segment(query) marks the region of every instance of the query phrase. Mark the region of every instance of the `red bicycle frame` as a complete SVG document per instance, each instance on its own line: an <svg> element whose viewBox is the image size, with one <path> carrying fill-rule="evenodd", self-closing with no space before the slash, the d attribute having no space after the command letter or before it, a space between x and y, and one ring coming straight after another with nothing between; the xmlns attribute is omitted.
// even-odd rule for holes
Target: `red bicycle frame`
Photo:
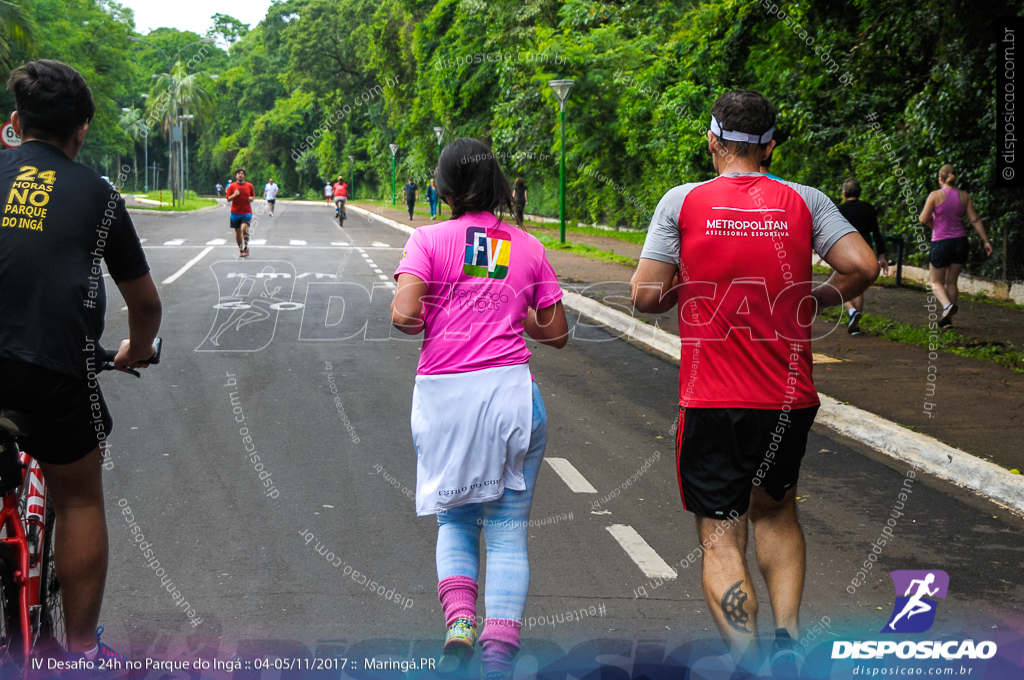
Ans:
<svg viewBox="0 0 1024 680"><path fill-rule="evenodd" d="M3 506L0 512L0 525L5 535L0 540L7 546L15 572L10 575L14 584L19 611L22 660L27 660L31 653L33 631L39 627L41 585L42 556L48 529L45 523L46 487L38 462L22 451L18 456L23 468L21 484L18 489L3 497Z"/></svg>

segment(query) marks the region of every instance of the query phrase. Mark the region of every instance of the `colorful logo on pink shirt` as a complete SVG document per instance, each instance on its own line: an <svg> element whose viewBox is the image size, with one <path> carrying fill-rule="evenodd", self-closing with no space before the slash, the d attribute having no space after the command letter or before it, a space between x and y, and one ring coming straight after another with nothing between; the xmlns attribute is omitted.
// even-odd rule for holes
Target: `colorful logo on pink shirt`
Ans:
<svg viewBox="0 0 1024 680"><path fill-rule="evenodd" d="M511 240L509 234L500 230L489 230L483 227L473 226L466 229L466 247L463 273L468 276L483 278L502 279L507 277L509 268L511 245Z"/></svg>

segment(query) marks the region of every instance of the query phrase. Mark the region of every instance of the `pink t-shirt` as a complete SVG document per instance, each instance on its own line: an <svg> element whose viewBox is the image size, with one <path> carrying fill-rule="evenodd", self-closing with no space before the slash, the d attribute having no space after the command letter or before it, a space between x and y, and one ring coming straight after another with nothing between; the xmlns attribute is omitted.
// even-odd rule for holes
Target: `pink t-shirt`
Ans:
<svg viewBox="0 0 1024 680"><path fill-rule="evenodd" d="M414 274L429 285L424 305L425 338L417 371L419 375L459 373L527 363L531 355L523 336L523 324L529 308L540 309L553 305L562 298L562 291L541 243L527 232L497 220L492 213L471 213L449 221L417 228L407 242L395 279L402 273Z"/></svg>

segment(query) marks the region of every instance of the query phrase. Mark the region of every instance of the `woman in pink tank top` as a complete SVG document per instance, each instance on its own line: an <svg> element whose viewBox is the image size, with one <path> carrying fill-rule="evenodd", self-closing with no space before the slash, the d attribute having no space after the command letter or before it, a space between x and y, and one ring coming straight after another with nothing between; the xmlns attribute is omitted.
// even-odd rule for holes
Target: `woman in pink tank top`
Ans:
<svg viewBox="0 0 1024 680"><path fill-rule="evenodd" d="M966 214L983 241L986 257L990 257L993 251L984 227L973 205L970 194L956 188L957 179L952 165L946 164L941 167L939 173L940 188L929 195L919 220L932 228L932 243L930 253L930 277L933 294L944 307L938 323L940 327L952 326L952 316L957 312L958 278L969 257L969 244L962 218Z"/></svg>

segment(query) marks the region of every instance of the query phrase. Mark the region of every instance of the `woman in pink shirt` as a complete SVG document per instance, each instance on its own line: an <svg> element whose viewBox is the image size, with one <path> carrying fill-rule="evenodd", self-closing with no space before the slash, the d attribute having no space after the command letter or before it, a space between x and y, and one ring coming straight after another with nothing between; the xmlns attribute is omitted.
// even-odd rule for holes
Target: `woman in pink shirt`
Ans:
<svg viewBox="0 0 1024 680"><path fill-rule="evenodd" d="M518 651L529 578L526 539L532 498L547 436L547 419L541 394L530 374L524 332L538 342L561 349L568 334L560 287L539 241L527 232L504 223L494 212L512 211L512 190L489 148L477 140L462 138L450 143L441 154L435 178L439 198L450 206L453 215L448 221L419 227L409 238L396 274L398 286L391 310L393 325L410 336L426 331L414 388L411 423L417 458L417 515L437 514L439 529L436 553L439 595L448 628L440 671L465 670L477 640L476 609L480 530L487 543L486 617L480 639L485 679L502 680L510 676L512 658Z"/></svg>
<svg viewBox="0 0 1024 680"><path fill-rule="evenodd" d="M957 179L952 165L946 164L941 167L939 173L940 189L930 193L920 217L921 222L932 227L932 244L930 252L930 275L932 292L944 307L938 323L940 327L952 326L952 316L957 312L958 278L969 257L969 243L963 223L965 213L983 241L986 257L991 257L993 250L982 223L973 205L970 194L956 188Z"/></svg>

